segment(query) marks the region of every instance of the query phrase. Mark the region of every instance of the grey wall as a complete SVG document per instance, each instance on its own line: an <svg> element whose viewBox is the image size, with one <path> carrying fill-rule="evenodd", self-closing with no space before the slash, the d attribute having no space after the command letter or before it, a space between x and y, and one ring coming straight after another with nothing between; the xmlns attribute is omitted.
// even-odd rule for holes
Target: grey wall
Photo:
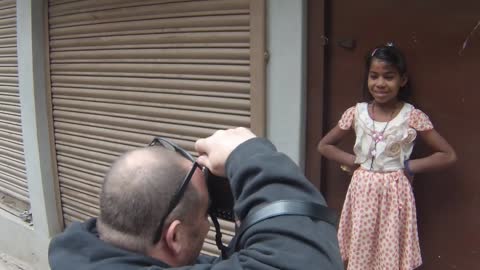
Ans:
<svg viewBox="0 0 480 270"><path fill-rule="evenodd" d="M306 0L269 0L267 4L267 47L270 56L267 68L267 136L277 147L281 151L288 155L303 168L304 164L305 116L306 70Z"/></svg>
<svg viewBox="0 0 480 270"><path fill-rule="evenodd" d="M51 148L49 121L49 100L47 88L48 69L45 64L46 54L45 26L46 0L22 0L17 2L17 44L19 89L26 171L33 221L32 227L7 212L0 210L0 253L5 253L27 263L36 269L48 269L47 254L50 237L60 231L62 227L58 210L55 173Z"/></svg>

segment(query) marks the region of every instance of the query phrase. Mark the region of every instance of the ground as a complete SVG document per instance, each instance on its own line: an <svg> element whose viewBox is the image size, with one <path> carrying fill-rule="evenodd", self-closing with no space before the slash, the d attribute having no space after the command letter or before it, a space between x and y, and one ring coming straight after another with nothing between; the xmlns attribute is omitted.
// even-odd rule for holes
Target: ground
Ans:
<svg viewBox="0 0 480 270"><path fill-rule="evenodd" d="M0 253L0 270L31 270L31 268L26 264L12 257L2 253Z"/></svg>

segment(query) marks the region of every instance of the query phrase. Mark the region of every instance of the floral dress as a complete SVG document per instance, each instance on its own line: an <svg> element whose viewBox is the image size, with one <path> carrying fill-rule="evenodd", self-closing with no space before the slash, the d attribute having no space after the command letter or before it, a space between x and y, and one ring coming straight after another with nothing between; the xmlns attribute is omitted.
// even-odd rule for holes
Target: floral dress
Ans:
<svg viewBox="0 0 480 270"><path fill-rule="evenodd" d="M409 270L418 267L422 262L418 238L415 201L410 183L403 171L404 161L408 160L412 151L417 132L434 129L427 115L406 102L399 113L388 122L374 122L368 112L368 103L360 103L348 109L342 116L338 124L340 128L346 130L353 128L356 135L356 141L354 147L356 158L355 162L361 166L353 174L343 207L340 221L338 235L341 253L344 260L348 262L348 269ZM381 140L375 139L381 133Z"/></svg>

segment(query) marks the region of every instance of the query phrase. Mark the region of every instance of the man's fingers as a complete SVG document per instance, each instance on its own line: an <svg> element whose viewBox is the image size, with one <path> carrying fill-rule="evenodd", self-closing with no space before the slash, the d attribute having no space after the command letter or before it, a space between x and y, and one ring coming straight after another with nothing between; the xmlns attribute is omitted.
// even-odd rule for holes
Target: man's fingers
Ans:
<svg viewBox="0 0 480 270"><path fill-rule="evenodd" d="M225 163L232 151L239 145L249 139L256 137L249 129L243 128L234 128L236 129L218 130L212 135L206 138L197 140L195 144L195 149L201 158L197 162L202 165L207 167L214 174L220 176L224 176L225 172Z"/></svg>
<svg viewBox="0 0 480 270"><path fill-rule="evenodd" d="M202 155L198 157L196 161L199 165L209 168L209 170L211 170L211 166L212 166L210 161L207 156L203 155Z"/></svg>
<svg viewBox="0 0 480 270"><path fill-rule="evenodd" d="M206 139L198 139L195 143L194 147L198 154L201 155L207 152L206 150L206 146L207 142Z"/></svg>

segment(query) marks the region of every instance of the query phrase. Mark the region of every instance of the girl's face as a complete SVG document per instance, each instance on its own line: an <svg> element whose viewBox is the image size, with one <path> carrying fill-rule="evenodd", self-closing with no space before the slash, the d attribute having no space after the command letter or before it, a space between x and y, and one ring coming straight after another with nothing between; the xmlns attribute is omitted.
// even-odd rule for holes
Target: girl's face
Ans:
<svg viewBox="0 0 480 270"><path fill-rule="evenodd" d="M400 88L406 85L408 78L404 75L400 75L397 69L393 66L389 64L384 61L374 58L371 63L368 75L367 85L370 93L374 99L376 103L384 104L389 103L396 103L398 99L397 96Z"/></svg>

